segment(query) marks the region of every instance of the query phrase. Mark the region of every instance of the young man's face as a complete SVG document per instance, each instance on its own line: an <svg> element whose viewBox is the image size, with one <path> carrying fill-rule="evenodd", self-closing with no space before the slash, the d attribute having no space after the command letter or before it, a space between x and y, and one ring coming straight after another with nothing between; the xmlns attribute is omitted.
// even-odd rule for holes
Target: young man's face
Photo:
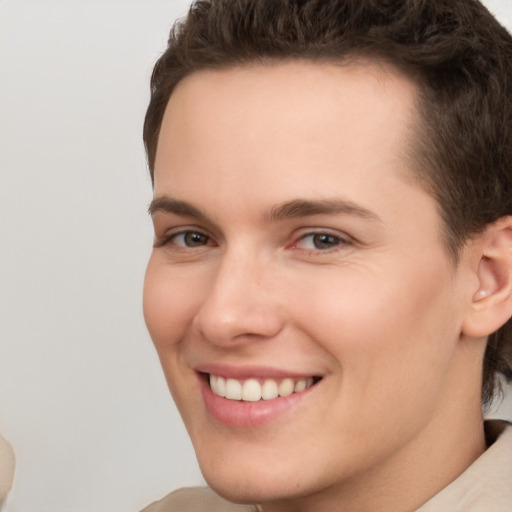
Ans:
<svg viewBox="0 0 512 512"><path fill-rule="evenodd" d="M404 78L371 64L353 67L296 62L197 73L184 80L172 94L162 126L156 161L153 215L157 242L147 269L144 303L146 321L172 393L192 439L203 472L210 485L233 500L261 501L308 495L380 476L381 485L396 481L407 468L422 464L459 409L479 395L479 375L467 372L459 342L464 309L471 292L463 262L455 266L441 240L442 226L436 203L414 180L412 166L406 155L414 121L415 87ZM208 382L212 375L220 395L227 386L228 398L215 395ZM283 397L272 398L280 387ZM241 386L246 400L238 399Z"/></svg>

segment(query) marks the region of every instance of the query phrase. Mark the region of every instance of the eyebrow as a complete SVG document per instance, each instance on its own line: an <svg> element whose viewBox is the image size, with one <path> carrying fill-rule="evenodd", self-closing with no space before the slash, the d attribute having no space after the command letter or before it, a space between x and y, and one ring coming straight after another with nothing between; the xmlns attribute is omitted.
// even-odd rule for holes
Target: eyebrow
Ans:
<svg viewBox="0 0 512 512"><path fill-rule="evenodd" d="M173 199L167 196L162 196L152 200L148 209L148 213L152 216L158 212L162 212L169 213L181 216L186 216L195 218L199 220L207 220L207 215L197 208L187 202Z"/></svg>
<svg viewBox="0 0 512 512"><path fill-rule="evenodd" d="M316 215L337 214L343 214L360 217L367 220L376 221L380 221L380 218L373 212L350 201L340 199L312 200L297 199L273 206L266 217L271 221L277 221L289 218L298 218Z"/></svg>
<svg viewBox="0 0 512 512"><path fill-rule="evenodd" d="M350 201L339 199L313 200L296 199L275 205L264 216L265 220L272 222L276 222L290 218L299 218L317 215L342 214L355 216L372 221L380 221L381 219L373 212ZM148 209L148 214L153 215L158 212L163 212L177 215L190 217L205 221L208 220L208 216L199 209L187 202L171 198L168 196L161 196L152 200Z"/></svg>

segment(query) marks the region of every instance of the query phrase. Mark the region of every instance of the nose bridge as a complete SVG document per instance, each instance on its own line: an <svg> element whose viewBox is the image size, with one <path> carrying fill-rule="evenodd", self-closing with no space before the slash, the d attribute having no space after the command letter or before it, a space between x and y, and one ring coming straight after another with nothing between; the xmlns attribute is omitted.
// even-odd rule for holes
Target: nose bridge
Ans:
<svg viewBox="0 0 512 512"><path fill-rule="evenodd" d="M272 337L280 330L282 321L272 284L271 275L272 271L270 262L263 259L257 251L245 246L227 249L217 267L204 300L199 309L196 318L196 324L202 335L212 343L221 344L227 344L243 340Z"/></svg>

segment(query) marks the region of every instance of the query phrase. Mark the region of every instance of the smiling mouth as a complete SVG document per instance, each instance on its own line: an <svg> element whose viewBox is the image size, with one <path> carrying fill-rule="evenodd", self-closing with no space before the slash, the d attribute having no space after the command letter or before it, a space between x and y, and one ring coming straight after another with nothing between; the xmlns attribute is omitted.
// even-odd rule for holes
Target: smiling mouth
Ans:
<svg viewBox="0 0 512 512"><path fill-rule="evenodd" d="M215 395L231 400L236 401L256 402L262 400L272 400L281 397L286 397L306 390L313 386L321 380L321 377L298 378L270 379L262 379L250 378L245 380L241 380L209 374L207 378L210 388Z"/></svg>

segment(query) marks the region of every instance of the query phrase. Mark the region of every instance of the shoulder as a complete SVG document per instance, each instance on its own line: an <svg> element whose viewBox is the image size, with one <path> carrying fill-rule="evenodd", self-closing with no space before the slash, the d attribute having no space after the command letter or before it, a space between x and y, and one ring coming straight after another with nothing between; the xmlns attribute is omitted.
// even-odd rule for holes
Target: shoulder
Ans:
<svg viewBox="0 0 512 512"><path fill-rule="evenodd" d="M255 509L248 505L244 505L234 504L223 499L208 487L193 487L179 489L171 493L158 502L152 503L141 512L251 512Z"/></svg>

